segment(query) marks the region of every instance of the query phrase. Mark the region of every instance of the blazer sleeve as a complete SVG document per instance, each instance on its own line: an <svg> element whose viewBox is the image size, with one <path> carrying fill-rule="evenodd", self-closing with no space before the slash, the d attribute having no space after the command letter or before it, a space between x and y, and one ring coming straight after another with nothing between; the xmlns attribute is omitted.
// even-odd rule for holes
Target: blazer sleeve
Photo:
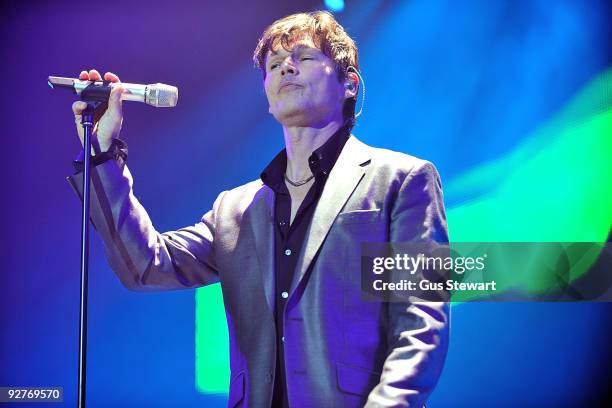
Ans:
<svg viewBox="0 0 612 408"><path fill-rule="evenodd" d="M387 302L388 322L387 332L388 344L387 356L384 363L380 380L368 396L366 407L423 407L429 395L433 390L441 373L449 343L450 309L447 302ZM448 233L442 195L440 179L437 171L431 163L423 161L412 170L402 183L391 213L390 242L448 242Z"/></svg>
<svg viewBox="0 0 612 408"><path fill-rule="evenodd" d="M122 159L106 161L91 170L90 209L90 219L103 241L108 262L124 286L131 290L148 291L191 288L219 282L214 253L214 240L216 225L216 214L225 192L221 193L215 202L212 209L204 215L199 223L176 231L161 233L156 231L146 211L133 194L133 180L128 168ZM82 201L82 172L66 178Z"/></svg>

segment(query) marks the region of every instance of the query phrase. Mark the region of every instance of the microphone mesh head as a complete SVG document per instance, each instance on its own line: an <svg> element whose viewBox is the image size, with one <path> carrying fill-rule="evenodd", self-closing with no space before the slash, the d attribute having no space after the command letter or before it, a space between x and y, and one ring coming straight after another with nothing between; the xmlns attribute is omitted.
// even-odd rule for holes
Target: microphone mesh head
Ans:
<svg viewBox="0 0 612 408"><path fill-rule="evenodd" d="M158 107L172 107L176 106L178 98L178 90L176 87L164 84L159 83L155 84L149 85L148 84L146 94L146 103L153 106Z"/></svg>

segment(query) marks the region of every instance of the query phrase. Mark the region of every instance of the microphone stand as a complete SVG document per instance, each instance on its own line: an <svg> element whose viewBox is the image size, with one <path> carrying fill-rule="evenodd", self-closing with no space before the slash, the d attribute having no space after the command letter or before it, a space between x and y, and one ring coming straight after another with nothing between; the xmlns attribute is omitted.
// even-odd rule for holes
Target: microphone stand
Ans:
<svg viewBox="0 0 612 408"><path fill-rule="evenodd" d="M92 143L92 138L94 123L101 116L108 106L109 88L110 82L104 80L100 86L99 81L89 83L80 93L80 99L87 103L87 107L82 113L81 123L84 132L83 145L84 151L83 158L82 211L80 297L79 322L78 373L78 408L86 408L86 368L87 346L87 315L88 291L89 241L89 224L91 169L92 155L91 157L92 144L95 151L99 154L99 145ZM175 106L179 91L174 87L162 84L153 84L155 85L139 86L145 94L145 102L157 106ZM61 87L74 88L74 79L49 76L48 83L51 87ZM147 101L148 90L149 86L153 92L152 102ZM137 94L138 98L132 100L140 100Z"/></svg>
<svg viewBox="0 0 612 408"><path fill-rule="evenodd" d="M95 152L99 154L99 145L92 142L92 138L94 123L104 112L108 106L109 93L111 81L92 81L85 87L75 85L75 79L49 76L48 83L52 88L58 87L71 89L80 95L80 99L88 104L82 114L81 123L84 132L83 145L84 149L83 160L82 203L81 255L79 330L78 367L78 408L86 408L86 372L87 338L88 273L89 259L89 224L91 169L92 155L91 157L92 144ZM141 101L154 106L167 107L175 106L178 98L178 88L163 84L141 85L132 84L134 97L127 99Z"/></svg>
<svg viewBox="0 0 612 408"><path fill-rule="evenodd" d="M104 102L98 101L85 100L87 107L82 113L81 124L84 131L84 138L83 145L84 149L83 160L83 182L82 189L83 193L82 208L81 251L80 300L79 323L78 376L78 408L86 408L86 368L87 346L87 321L88 287L89 245L89 226L91 163L92 136L94 123L94 116L96 109Z"/></svg>

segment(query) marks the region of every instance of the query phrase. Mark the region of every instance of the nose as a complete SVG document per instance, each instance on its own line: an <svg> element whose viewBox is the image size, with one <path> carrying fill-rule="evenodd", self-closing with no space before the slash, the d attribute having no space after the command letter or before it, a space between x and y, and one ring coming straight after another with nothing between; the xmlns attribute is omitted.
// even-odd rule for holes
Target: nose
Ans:
<svg viewBox="0 0 612 408"><path fill-rule="evenodd" d="M281 75L283 76L289 73L293 75L297 74L297 69L292 63L290 59L291 58L285 58L282 63L281 66Z"/></svg>

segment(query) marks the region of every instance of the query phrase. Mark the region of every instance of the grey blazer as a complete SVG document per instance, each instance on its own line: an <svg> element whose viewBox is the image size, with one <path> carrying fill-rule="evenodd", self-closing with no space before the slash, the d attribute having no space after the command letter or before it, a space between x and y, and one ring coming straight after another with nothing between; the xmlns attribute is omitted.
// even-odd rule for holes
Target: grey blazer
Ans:
<svg viewBox="0 0 612 408"><path fill-rule="evenodd" d="M387 303L362 301L360 293L360 244L364 242L406 242L447 241L448 237L439 176L431 163L401 153L370 147L351 136L344 147L328 179L316 208L297 266L284 313L285 356L288 399L291 407L422 407L435 385L443 366L449 339L449 309L447 303ZM274 193L259 179L220 194L211 208L196 225L165 233L157 232L145 210L132 193L132 175L121 159L100 164L92 171L91 216L95 228L102 238L109 263L123 284L131 290L165 290L191 288L221 282L230 339L230 376L229 407L270 407L274 382L276 350L274 311L273 228ZM67 178L80 196L82 178L80 174Z"/></svg>

